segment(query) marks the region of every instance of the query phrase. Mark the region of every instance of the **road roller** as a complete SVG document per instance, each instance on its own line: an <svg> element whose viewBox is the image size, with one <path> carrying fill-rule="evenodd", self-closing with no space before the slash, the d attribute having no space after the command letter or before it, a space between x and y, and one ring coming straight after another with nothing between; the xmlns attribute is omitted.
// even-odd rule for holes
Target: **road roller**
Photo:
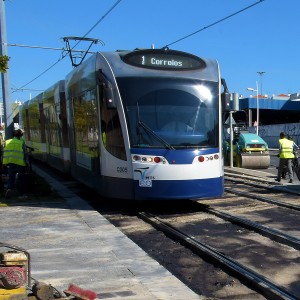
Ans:
<svg viewBox="0 0 300 300"><path fill-rule="evenodd" d="M270 157L267 143L263 139L257 135L252 133L240 133L240 134L238 139L233 147L233 165L237 167L251 169L265 169L269 168L270 164Z"/></svg>

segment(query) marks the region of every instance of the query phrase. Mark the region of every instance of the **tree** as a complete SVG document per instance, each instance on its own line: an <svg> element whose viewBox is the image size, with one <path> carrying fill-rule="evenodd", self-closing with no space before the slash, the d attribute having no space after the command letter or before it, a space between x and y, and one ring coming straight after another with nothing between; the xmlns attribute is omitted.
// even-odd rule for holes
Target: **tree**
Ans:
<svg viewBox="0 0 300 300"><path fill-rule="evenodd" d="M8 62L10 58L6 55L0 55L0 71L1 73L5 73L7 71L8 67Z"/></svg>

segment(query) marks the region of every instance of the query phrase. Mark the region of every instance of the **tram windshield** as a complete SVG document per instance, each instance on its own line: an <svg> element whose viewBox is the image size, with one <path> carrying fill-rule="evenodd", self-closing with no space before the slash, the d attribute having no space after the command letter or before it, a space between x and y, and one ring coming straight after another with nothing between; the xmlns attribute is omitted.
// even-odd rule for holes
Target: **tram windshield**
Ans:
<svg viewBox="0 0 300 300"><path fill-rule="evenodd" d="M123 103L126 114L127 121L131 146L135 148L147 147L175 149L217 147L219 138L218 129L218 98L218 83L187 79L145 78L119 78L117 80Z"/></svg>

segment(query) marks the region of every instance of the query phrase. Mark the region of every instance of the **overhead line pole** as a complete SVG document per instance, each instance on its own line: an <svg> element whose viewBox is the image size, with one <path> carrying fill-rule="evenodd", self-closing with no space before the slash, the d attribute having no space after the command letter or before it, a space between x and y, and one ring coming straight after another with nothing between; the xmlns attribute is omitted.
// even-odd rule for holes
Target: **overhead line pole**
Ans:
<svg viewBox="0 0 300 300"><path fill-rule="evenodd" d="M11 99L10 86L9 75L9 71L7 68L6 72L2 73L1 74L2 84L3 106L4 110L5 130L5 138L8 139L12 137L13 131L13 121L12 112ZM0 54L3 55L8 55L7 46L6 25L4 0L0 0Z"/></svg>

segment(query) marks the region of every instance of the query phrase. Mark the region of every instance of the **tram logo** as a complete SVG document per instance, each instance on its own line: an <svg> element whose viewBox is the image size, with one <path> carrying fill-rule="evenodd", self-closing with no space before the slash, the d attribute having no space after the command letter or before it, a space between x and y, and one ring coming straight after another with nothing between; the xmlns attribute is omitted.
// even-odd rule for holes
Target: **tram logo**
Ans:
<svg viewBox="0 0 300 300"><path fill-rule="evenodd" d="M148 179L151 178L146 175L147 171L149 168L150 167L146 167L142 168L138 168L133 171L141 174L141 179L139 181L139 186L142 187L152 187L152 179Z"/></svg>

